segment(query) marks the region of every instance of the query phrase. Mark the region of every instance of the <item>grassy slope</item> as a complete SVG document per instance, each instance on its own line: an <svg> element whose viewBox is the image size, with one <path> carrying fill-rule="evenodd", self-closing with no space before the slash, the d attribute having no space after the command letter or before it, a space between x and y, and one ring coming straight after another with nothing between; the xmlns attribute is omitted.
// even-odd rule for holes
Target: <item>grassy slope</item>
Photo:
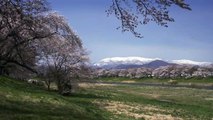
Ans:
<svg viewBox="0 0 213 120"><path fill-rule="evenodd" d="M163 114L167 115L168 114L175 117L180 117L184 119L200 119L211 120L213 117L213 91L208 90L204 90L181 88L173 88L151 87L141 87L119 86L99 86L83 88L73 95L68 97L61 96L54 92L49 92L40 87L33 86L26 83L4 77L0 77L0 120L15 120L19 119L21 120L25 119L29 120L33 119L35 120L40 119L47 120L51 119L52 120L96 120L106 120L110 119L119 120L127 120L134 119L134 117L121 112L119 115L114 112L108 110L104 107L111 104L108 102L117 102L135 107L139 107L139 109L132 110L131 112L139 114ZM166 111L156 110L152 111L143 109L147 106L153 106ZM116 111L129 108L119 108L119 106ZM93 101L101 103L102 104L98 104Z"/></svg>
<svg viewBox="0 0 213 120"><path fill-rule="evenodd" d="M54 92L49 92L41 88L22 82L21 82L3 77L0 77L0 119L3 120L14 120L18 119L22 120L25 119L29 120L33 119L38 120L36 119L49 120L57 119L68 120L76 120L74 119L83 120L81 119L93 120L108 119L103 117L106 116L111 116L106 112L101 112L104 111L100 109L97 107L93 105L91 101L94 99L99 98L99 97L92 94L81 94L81 93L74 95L71 97L65 97L61 96Z"/></svg>

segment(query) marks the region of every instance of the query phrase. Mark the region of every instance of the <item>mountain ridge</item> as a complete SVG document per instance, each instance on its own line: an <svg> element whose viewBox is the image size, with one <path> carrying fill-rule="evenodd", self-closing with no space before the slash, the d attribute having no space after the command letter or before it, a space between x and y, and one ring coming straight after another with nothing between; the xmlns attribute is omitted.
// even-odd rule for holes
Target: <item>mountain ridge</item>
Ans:
<svg viewBox="0 0 213 120"><path fill-rule="evenodd" d="M169 60L163 60L159 58L153 58L135 57L112 57L110 58L105 58L94 64L95 67L111 69L119 69L136 68L142 67L153 68L157 68L162 66L173 65L177 64L178 65L186 65L203 66L207 66L213 64L209 62L201 62L190 60L185 59L175 60L167 61Z"/></svg>

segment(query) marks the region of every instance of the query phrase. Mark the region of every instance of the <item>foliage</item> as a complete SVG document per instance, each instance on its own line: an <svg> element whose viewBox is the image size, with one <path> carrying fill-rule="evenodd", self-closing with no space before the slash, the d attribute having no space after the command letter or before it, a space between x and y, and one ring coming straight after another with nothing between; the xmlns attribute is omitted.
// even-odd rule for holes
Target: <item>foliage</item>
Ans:
<svg viewBox="0 0 213 120"><path fill-rule="evenodd" d="M165 66L162 66L158 68L153 69L151 68L147 68L143 67L139 68L118 69L95 69L97 70L93 73L97 76L94 77L119 77L136 78L150 78L154 77L159 79L164 78L173 78L177 79L178 78L182 78L186 79L196 77L202 78L211 77L213 76L213 66L202 66L184 65L169 65Z"/></svg>
<svg viewBox="0 0 213 120"><path fill-rule="evenodd" d="M45 28L45 24L47 24L47 22L43 21L43 13L47 12L49 8L44 0L2 0L0 3L0 33L1 31L0 38L0 74L2 74L2 71L7 71L8 65L11 66L16 66L12 68L17 68L17 66L24 68L33 72L37 72L33 69L33 66L35 66L35 61L36 61L35 57L37 52L36 47L33 41L38 40L44 38L53 34L49 29Z"/></svg>

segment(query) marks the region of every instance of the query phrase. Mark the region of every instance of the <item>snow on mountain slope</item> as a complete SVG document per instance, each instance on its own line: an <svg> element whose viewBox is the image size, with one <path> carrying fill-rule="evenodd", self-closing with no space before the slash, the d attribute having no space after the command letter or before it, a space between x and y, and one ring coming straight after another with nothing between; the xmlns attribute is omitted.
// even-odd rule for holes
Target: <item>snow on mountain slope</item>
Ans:
<svg viewBox="0 0 213 120"><path fill-rule="evenodd" d="M172 60L172 63L183 65L194 65L203 66L207 66L211 64L210 62L200 62L189 60L183 59L181 60Z"/></svg>
<svg viewBox="0 0 213 120"><path fill-rule="evenodd" d="M208 66L212 64L213 63L207 62L200 62L189 60L184 59L178 60L166 61L162 60L159 58L152 58L134 57L113 57L111 58L107 58L103 59L98 62L94 64L94 66L99 67L111 68L122 67L120 68L127 67L150 67L163 66L171 64L188 65Z"/></svg>
<svg viewBox="0 0 213 120"><path fill-rule="evenodd" d="M158 60L162 60L158 58L151 58L135 57L113 57L111 58L107 58L103 59L97 63L95 64L94 65L99 67L107 65L115 65L124 64L128 64L141 65L146 64L153 61Z"/></svg>

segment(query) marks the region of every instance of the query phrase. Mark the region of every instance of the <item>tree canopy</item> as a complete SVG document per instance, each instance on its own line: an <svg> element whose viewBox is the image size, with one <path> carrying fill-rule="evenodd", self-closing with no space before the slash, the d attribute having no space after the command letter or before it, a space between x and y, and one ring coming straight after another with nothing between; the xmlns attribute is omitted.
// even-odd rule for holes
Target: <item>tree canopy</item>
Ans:
<svg viewBox="0 0 213 120"><path fill-rule="evenodd" d="M53 53L57 53L58 56L60 56L59 52L63 53L63 54L67 56L72 53L77 53L76 51L78 48L78 52L84 51L82 45L80 38L73 32L68 24L63 17L57 14L51 13L50 8L46 0L0 0L0 33L1 31L0 38L0 72L1 74L6 71L11 67L22 68L32 72L37 73L35 68L42 54L48 54L50 57ZM43 47L44 43L49 43L44 47L51 48L52 51L43 51ZM64 52L61 50L66 50L71 47L73 49L68 52ZM63 40L63 45L58 45L55 43L62 43ZM60 47L61 52L58 48L52 46ZM73 60L76 56L72 58ZM81 54L78 54L80 56L81 56Z"/></svg>

